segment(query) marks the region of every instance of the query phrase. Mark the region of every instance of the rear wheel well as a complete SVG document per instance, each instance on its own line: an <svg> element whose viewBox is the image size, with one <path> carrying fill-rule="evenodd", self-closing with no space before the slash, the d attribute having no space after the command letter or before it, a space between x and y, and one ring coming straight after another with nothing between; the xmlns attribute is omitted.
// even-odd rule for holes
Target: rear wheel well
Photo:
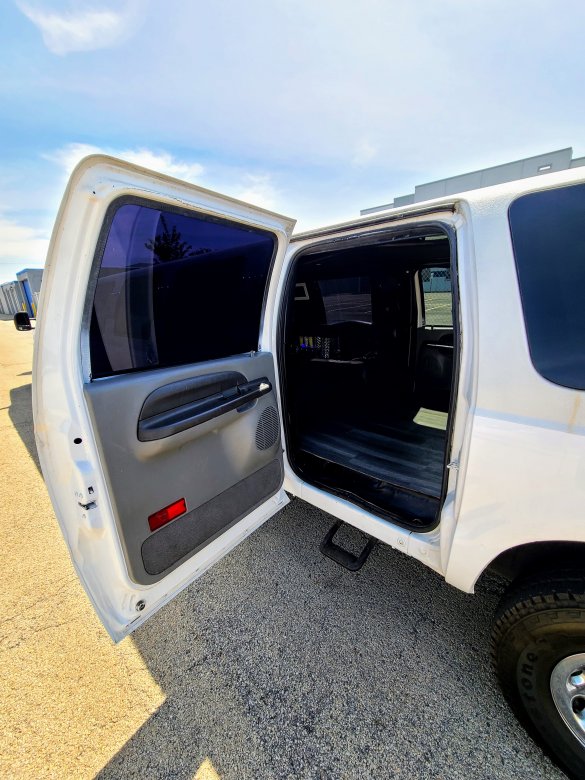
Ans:
<svg viewBox="0 0 585 780"><path fill-rule="evenodd" d="M507 550L499 554L481 574L476 583L476 589L484 584L484 577L489 579L495 575L504 578L510 582L537 572L569 569L575 567L582 568L585 554L585 542L575 542L548 541L546 542L536 542L518 546Z"/></svg>

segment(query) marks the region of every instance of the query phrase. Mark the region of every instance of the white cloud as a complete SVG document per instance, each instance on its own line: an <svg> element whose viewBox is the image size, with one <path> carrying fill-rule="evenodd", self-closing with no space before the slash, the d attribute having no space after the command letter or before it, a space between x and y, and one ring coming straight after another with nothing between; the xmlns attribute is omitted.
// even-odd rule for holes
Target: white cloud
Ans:
<svg viewBox="0 0 585 780"><path fill-rule="evenodd" d="M0 215L0 263L14 262L24 267L33 264L44 263L48 248L49 238L45 231L25 225Z"/></svg>
<svg viewBox="0 0 585 780"><path fill-rule="evenodd" d="M78 6L68 11L52 11L34 4L19 2L18 7L41 32L46 47L54 54L63 55L73 52L86 51L108 48L126 39L135 27L137 20L135 12L136 7L135 2L127 3L122 10L114 10L110 8L97 8L89 6Z"/></svg>
<svg viewBox="0 0 585 780"><path fill-rule="evenodd" d="M266 174L257 175L255 174L246 174L244 178L244 183L240 188L236 187L233 195L240 200L266 209L273 210L277 210L278 192L272 183L270 175Z"/></svg>
<svg viewBox="0 0 585 780"><path fill-rule="evenodd" d="M79 143L71 143L53 152L42 155L47 159L56 162L62 166L66 174L70 174L80 160L91 154L107 154L149 169L191 182L197 182L204 172L203 166L196 162L182 160L177 158L165 151L154 151L146 148L130 149L119 149L108 147L100 147L92 145Z"/></svg>
<svg viewBox="0 0 585 780"><path fill-rule="evenodd" d="M378 148L366 138L362 138L356 146L352 161L354 165L359 166L365 165L372 161L378 155Z"/></svg>
<svg viewBox="0 0 585 780"><path fill-rule="evenodd" d="M164 150L156 152L149 149L120 149L77 143L71 143L51 153L44 154L45 159L55 162L62 167L64 175L68 177L79 161L90 154L106 154L121 158L138 165L188 181L195 182L200 178L204 170L203 166L198 163L179 159ZM8 217L0 212L0 279L13 279L16 271L27 266L35 266L44 264L49 242L49 236L46 230L25 223L23 219L17 220ZM261 197L262 189L257 181L257 196ZM263 191L267 197L268 188Z"/></svg>
<svg viewBox="0 0 585 780"><path fill-rule="evenodd" d="M198 162L180 159L163 150L155 151L146 148L130 149L120 149L80 143L71 143L55 151L43 154L44 158L57 163L62 167L65 175L69 176L75 167L84 157L94 154L106 154L179 179L217 189L217 184L202 181L207 169ZM270 174L243 173L239 170L223 168L221 175L222 182L221 188L225 193L243 201L263 208L276 210L281 192L274 186Z"/></svg>

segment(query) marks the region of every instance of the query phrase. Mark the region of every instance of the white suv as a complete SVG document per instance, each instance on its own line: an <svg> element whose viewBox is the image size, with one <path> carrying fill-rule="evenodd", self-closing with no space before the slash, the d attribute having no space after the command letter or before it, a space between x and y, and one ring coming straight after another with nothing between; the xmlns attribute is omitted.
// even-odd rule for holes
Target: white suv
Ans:
<svg viewBox="0 0 585 780"><path fill-rule="evenodd" d="M36 439L44 476L76 569L98 614L112 638L119 641L287 503L290 493L338 518L321 550L351 571L361 567L377 539L421 561L467 593L490 566L504 574L511 582L494 622L493 658L504 692L515 710L571 773L585 777L585 407L585 172L577 169L443 198L294 236L292 220L108 157L85 159L72 174L53 232L37 321L33 384ZM341 521L371 537L361 555L352 555L334 542Z"/></svg>

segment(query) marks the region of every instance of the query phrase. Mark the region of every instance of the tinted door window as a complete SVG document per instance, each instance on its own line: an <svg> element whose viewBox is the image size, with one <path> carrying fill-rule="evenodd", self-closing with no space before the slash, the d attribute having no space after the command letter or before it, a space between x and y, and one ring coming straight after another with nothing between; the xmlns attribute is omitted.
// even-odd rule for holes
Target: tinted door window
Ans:
<svg viewBox="0 0 585 780"><path fill-rule="evenodd" d="M509 217L523 310L532 362L541 375L555 383L578 389L585 389L585 184L528 194L519 198L510 205Z"/></svg>
<svg viewBox="0 0 585 780"><path fill-rule="evenodd" d="M101 377L121 372L193 363L257 350L264 294L276 243L274 234L221 220L215 220L190 212L183 212L125 199L113 207L101 260L94 300L90 332L92 378Z"/></svg>

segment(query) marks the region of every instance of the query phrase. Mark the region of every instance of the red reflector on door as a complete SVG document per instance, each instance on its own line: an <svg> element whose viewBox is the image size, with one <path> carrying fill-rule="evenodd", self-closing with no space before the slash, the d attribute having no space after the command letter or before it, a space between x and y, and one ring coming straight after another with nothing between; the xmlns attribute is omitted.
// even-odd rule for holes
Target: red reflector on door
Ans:
<svg viewBox="0 0 585 780"><path fill-rule="evenodd" d="M181 499L162 509L149 516L148 520L151 531L154 531L183 514L187 511L186 502L184 498Z"/></svg>

